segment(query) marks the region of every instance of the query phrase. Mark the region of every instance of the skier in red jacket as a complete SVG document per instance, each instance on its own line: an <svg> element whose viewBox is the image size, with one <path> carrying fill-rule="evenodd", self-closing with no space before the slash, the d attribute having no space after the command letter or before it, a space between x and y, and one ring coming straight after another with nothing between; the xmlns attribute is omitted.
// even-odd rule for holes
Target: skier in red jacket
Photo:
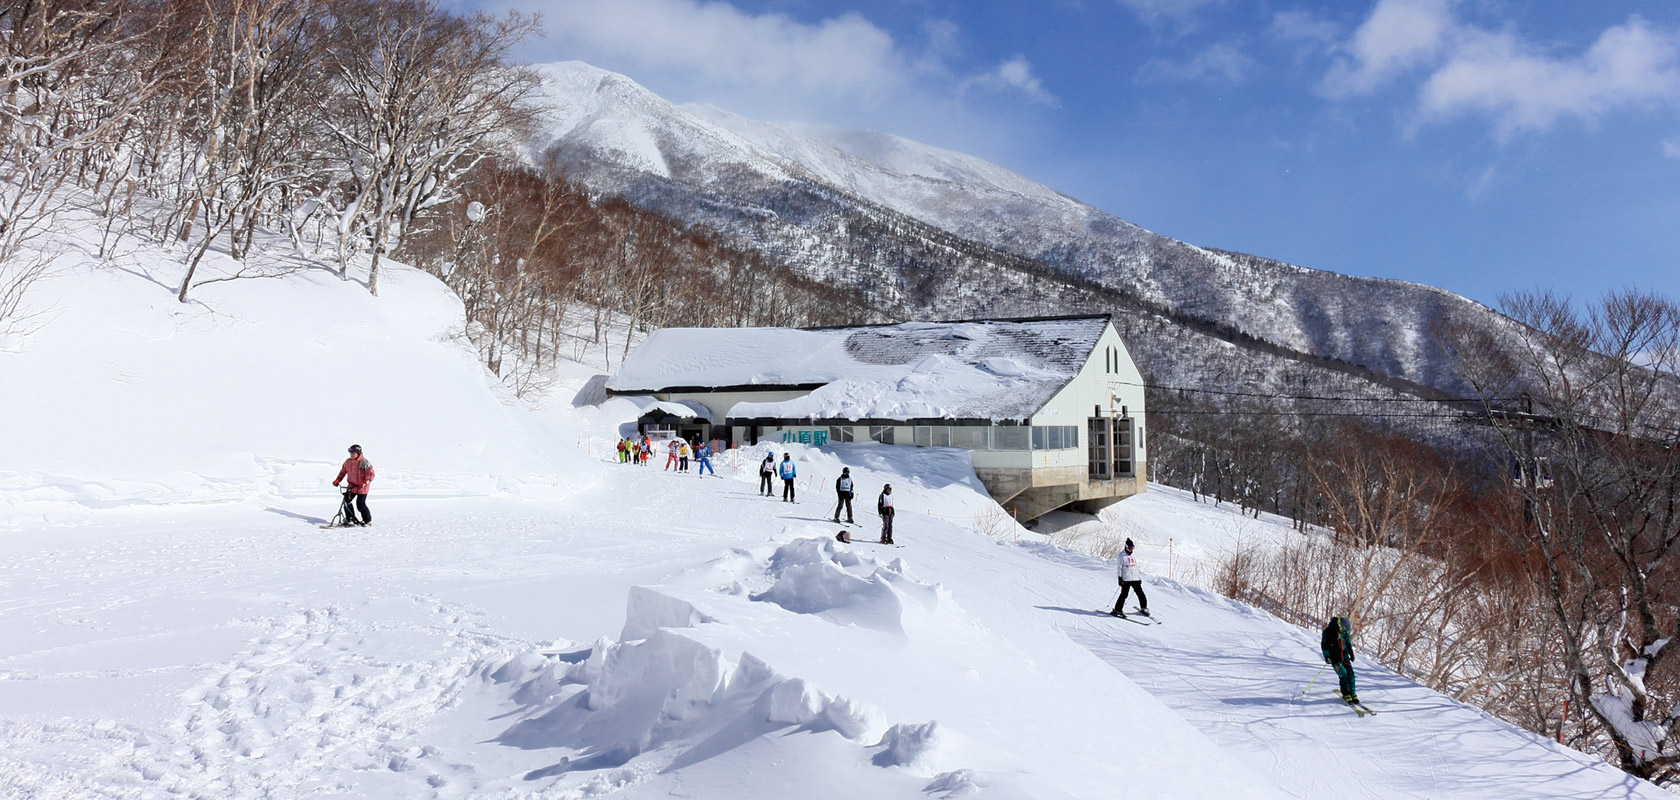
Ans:
<svg viewBox="0 0 1680 800"><path fill-rule="evenodd" d="M361 445L354 444L349 447L349 457L344 462L338 475L332 485L337 488L342 480L347 483L346 494L352 496L354 501L354 510L359 510L362 519L357 520L352 513L346 524L367 525L371 524L372 518L367 503L369 485L375 476L374 468L370 461L363 456Z"/></svg>

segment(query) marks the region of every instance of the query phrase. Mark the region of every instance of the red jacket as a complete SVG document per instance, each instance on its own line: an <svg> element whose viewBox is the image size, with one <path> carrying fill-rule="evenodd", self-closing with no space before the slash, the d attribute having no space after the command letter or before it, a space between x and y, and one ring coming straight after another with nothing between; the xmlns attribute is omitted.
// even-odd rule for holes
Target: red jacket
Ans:
<svg viewBox="0 0 1680 800"><path fill-rule="evenodd" d="M364 456L356 455L345 460L340 472L333 482L334 486L347 479L348 487L352 492L362 495L368 494L368 484L375 478L375 472L372 464Z"/></svg>

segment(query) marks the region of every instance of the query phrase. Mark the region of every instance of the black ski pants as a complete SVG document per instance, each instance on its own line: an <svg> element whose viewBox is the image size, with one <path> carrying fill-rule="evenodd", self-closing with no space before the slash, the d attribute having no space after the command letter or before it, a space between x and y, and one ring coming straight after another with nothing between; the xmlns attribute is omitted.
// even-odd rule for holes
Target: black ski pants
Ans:
<svg viewBox="0 0 1680 800"><path fill-rule="evenodd" d="M1131 591L1135 590L1138 597L1139 606L1142 610L1147 611L1147 598L1144 591L1141 580L1127 581L1121 580L1120 584L1121 590L1113 612L1118 613L1122 611L1125 603Z"/></svg>
<svg viewBox="0 0 1680 800"><path fill-rule="evenodd" d="M369 524L373 520L367 504L367 495L346 491L344 507L347 524ZM360 520L355 519L357 510L360 514Z"/></svg>
<svg viewBox="0 0 1680 800"><path fill-rule="evenodd" d="M889 544L893 543L893 524L895 513L892 508L886 508L881 511L882 527L881 542Z"/></svg>
<svg viewBox="0 0 1680 800"><path fill-rule="evenodd" d="M783 500L791 502L795 500L795 478L783 478Z"/></svg>
<svg viewBox="0 0 1680 800"><path fill-rule="evenodd" d="M773 495L773 473L761 472L761 478L759 490L762 495L769 496Z"/></svg>
<svg viewBox="0 0 1680 800"><path fill-rule="evenodd" d="M840 515L842 507L845 511L847 523L853 522L852 500L853 498L851 493L840 493L836 508L833 515L835 521L839 521Z"/></svg>

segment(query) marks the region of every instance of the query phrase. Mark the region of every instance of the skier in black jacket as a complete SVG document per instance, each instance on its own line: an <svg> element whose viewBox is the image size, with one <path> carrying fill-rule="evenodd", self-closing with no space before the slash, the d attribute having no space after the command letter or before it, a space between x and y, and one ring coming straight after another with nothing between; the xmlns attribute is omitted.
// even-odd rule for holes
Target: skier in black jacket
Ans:
<svg viewBox="0 0 1680 800"><path fill-rule="evenodd" d="M773 480L776 470L773 452L769 452L759 467L760 480L760 493L765 496L773 496Z"/></svg>
<svg viewBox="0 0 1680 800"><path fill-rule="evenodd" d="M1322 633L1321 646L1324 660L1334 668L1339 679L1341 696L1349 703L1358 703L1353 665L1355 656L1351 638L1352 626L1347 618L1339 616L1331 618Z"/></svg>
<svg viewBox="0 0 1680 800"><path fill-rule="evenodd" d="M839 522L842 508L844 508L846 515L846 521L849 525L854 523L852 507L852 502L854 494L854 484L849 472L849 468L843 468L842 474L836 481L837 504L834 514L834 522Z"/></svg>

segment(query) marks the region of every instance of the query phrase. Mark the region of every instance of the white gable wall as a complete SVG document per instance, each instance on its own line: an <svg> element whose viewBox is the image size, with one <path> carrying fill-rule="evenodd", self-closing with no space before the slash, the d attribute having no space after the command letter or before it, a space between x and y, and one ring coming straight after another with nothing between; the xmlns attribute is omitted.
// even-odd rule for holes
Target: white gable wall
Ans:
<svg viewBox="0 0 1680 800"><path fill-rule="evenodd" d="M1034 468L1077 467L1084 469L1088 463L1087 421L1099 407L1105 417L1119 416L1123 406L1133 422L1134 471L1141 475L1147 459L1144 425L1144 399L1143 378L1114 328L1109 325L1078 374L1032 418L1031 424L1075 426L1079 429L1079 448L1050 451L1033 451ZM1119 355L1117 372L1107 369L1107 354L1111 346Z"/></svg>

